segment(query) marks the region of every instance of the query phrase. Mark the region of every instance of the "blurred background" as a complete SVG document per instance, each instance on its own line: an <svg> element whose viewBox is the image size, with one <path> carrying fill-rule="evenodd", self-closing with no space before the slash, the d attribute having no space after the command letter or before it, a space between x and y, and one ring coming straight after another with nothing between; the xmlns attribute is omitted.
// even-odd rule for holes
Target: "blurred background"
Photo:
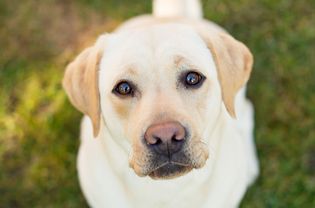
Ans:
<svg viewBox="0 0 315 208"><path fill-rule="evenodd" d="M151 11L151 0L47 0L43 1L31 0L0 0L0 207L87 207L86 203L79 188L76 169L76 155L79 142L78 136L81 114L72 107L66 97L60 83L62 79L65 66L84 48L93 43L99 34L112 31L119 23L133 16ZM246 44L252 51L255 57L255 65L248 89L248 94L256 109L255 135L261 167L260 177L247 193L240 207L315 207L315 0L203 0L205 17L216 22L228 30L232 35Z"/></svg>

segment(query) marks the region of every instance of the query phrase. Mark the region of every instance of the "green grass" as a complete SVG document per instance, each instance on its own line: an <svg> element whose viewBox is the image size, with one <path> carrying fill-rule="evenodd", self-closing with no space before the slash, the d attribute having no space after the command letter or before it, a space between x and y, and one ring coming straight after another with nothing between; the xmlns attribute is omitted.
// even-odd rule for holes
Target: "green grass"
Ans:
<svg viewBox="0 0 315 208"><path fill-rule="evenodd" d="M0 4L0 163L0 207L78 207L87 206L79 188L76 169L76 154L79 143L78 139L80 115L69 103L60 84L65 66L79 51L93 41L100 33L111 30L121 22L130 17L150 11L151 1L106 0L91 0L67 1L57 0L35 1L2 0ZM246 43L255 55L255 66L249 85L249 96L255 105L256 113L255 135L261 167L260 177L247 193L241 207L315 207L315 11L315 1L305 0L294 1L290 0L203 0L206 18L213 20L224 27L237 38Z"/></svg>

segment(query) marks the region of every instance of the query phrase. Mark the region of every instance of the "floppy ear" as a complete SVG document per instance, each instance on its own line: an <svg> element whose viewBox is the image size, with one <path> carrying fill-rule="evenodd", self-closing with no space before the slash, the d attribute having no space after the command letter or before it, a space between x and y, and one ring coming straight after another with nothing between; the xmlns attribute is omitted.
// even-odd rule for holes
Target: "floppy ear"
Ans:
<svg viewBox="0 0 315 208"><path fill-rule="evenodd" d="M217 68L218 76L220 82L223 99L226 108L230 115L235 118L236 116L234 104L234 100L236 95L240 88L244 86L248 80L252 69L253 61L253 57L249 49L242 43L238 41L231 36L227 34L222 32L223 33L216 33L210 36L201 35L206 42L208 47L211 51Z"/></svg>
<svg viewBox="0 0 315 208"><path fill-rule="evenodd" d="M102 47L100 47L100 44L96 44L91 47L86 49L77 56L75 60L68 65L63 79L63 86L72 104L80 111L85 114L89 116L92 122L93 126L93 133L95 138L98 134L100 129L100 99L98 85L98 80L99 64L102 53Z"/></svg>

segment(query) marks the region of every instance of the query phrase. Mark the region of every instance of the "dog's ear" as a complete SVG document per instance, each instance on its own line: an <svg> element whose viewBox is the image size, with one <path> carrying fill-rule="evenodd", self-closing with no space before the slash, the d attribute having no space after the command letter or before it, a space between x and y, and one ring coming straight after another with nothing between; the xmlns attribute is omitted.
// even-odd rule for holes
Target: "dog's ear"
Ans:
<svg viewBox="0 0 315 208"><path fill-rule="evenodd" d="M99 64L103 51L103 49L101 41L97 41L95 45L86 49L82 52L67 66L63 80L63 86L72 104L80 111L85 114L89 116L92 122L93 126L93 133L95 138L98 134L100 129L100 98L98 86L98 80Z"/></svg>
<svg viewBox="0 0 315 208"><path fill-rule="evenodd" d="M235 118L236 116L234 102L235 97L240 88L244 86L248 80L252 69L253 61L253 57L249 49L242 43L238 41L231 36L223 32L221 33L216 33L212 35L202 35L202 37L206 42L208 47L212 53L217 68L218 76L220 82L223 99L226 108L230 115Z"/></svg>

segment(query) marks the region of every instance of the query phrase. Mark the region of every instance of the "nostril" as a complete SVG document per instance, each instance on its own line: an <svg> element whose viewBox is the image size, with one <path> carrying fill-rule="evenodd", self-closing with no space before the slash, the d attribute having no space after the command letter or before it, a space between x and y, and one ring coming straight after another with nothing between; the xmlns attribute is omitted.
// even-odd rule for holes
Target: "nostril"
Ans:
<svg viewBox="0 0 315 208"><path fill-rule="evenodd" d="M175 134L171 137L170 142L168 148L169 148L169 152L172 154L177 152L181 150L180 149L184 146L185 142L185 138L184 137L177 134Z"/></svg>
<svg viewBox="0 0 315 208"><path fill-rule="evenodd" d="M184 140L184 138L185 140L184 135L180 134L174 134L171 139L172 142L180 142Z"/></svg>
<svg viewBox="0 0 315 208"><path fill-rule="evenodd" d="M162 141L159 137L153 136L153 137L155 141L154 143L151 143L151 145L158 145L162 143Z"/></svg>
<svg viewBox="0 0 315 208"><path fill-rule="evenodd" d="M172 142L181 142L182 140L182 138L177 138L176 134L175 136L174 134L173 137L171 139Z"/></svg>
<svg viewBox="0 0 315 208"><path fill-rule="evenodd" d="M147 136L144 137L147 145L151 146L155 146L161 144L163 142L161 138L157 136L152 135L150 136L147 137Z"/></svg>

